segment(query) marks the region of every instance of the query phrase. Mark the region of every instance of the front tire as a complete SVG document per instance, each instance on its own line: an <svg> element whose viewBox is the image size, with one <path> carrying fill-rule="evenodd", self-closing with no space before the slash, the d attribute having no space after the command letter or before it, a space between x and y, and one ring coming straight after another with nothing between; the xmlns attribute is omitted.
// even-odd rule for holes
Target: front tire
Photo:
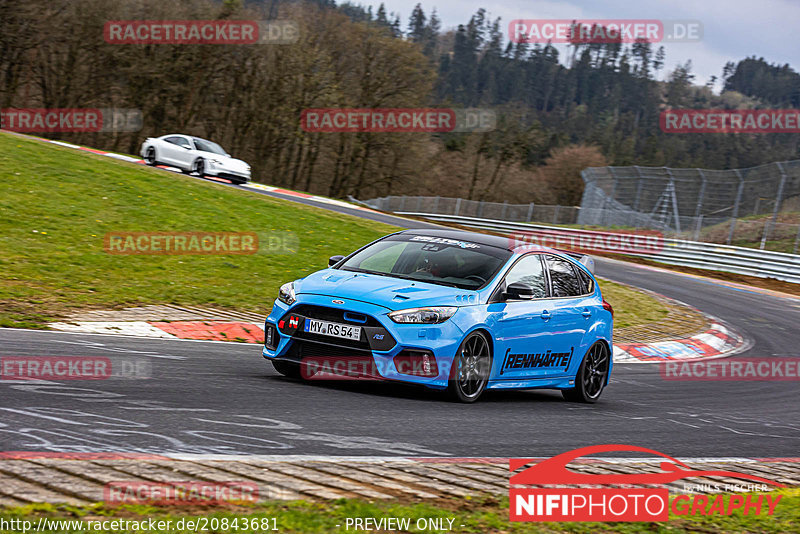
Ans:
<svg viewBox="0 0 800 534"><path fill-rule="evenodd" d="M202 158L198 158L192 165L192 172L197 174L198 176L203 177L205 176L205 162Z"/></svg>
<svg viewBox="0 0 800 534"><path fill-rule="evenodd" d="M610 355L607 346L601 342L596 342L589 350L581 363L575 378L575 387L562 390L562 395L567 401L586 403L596 403L602 393L607 382L610 365Z"/></svg>
<svg viewBox="0 0 800 534"><path fill-rule="evenodd" d="M473 332L463 341L456 354L453 361L448 388L448 393L453 400L465 403L476 402L487 387L491 369L492 356L489 341L485 334L481 332Z"/></svg>
<svg viewBox="0 0 800 534"><path fill-rule="evenodd" d="M279 359L273 359L271 362L275 370L282 375L291 378L298 379L302 378L300 366L298 363Z"/></svg>

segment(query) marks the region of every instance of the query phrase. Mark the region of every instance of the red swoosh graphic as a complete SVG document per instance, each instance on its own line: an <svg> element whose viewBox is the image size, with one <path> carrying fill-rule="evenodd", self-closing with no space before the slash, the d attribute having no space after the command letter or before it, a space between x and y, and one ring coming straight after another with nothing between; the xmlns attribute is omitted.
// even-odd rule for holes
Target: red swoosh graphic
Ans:
<svg viewBox="0 0 800 534"><path fill-rule="evenodd" d="M642 485L667 484L682 479L707 476L729 477L763 483L778 487L786 487L785 485L754 475L723 470L696 470L677 460L658 451L642 447L616 444L585 447L569 451L540 462L517 474L511 476L509 484L516 485L600 485L619 484ZM578 457L597 453L618 451L633 452L642 452L662 457L667 460L659 465L664 472L639 474L595 474L572 472L565 467ZM511 472L535 460L529 459L510 459L509 465Z"/></svg>

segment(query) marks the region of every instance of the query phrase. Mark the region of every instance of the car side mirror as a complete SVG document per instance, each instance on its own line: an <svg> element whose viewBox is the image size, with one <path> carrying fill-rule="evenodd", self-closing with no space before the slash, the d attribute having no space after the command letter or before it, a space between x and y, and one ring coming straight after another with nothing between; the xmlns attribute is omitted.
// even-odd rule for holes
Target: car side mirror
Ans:
<svg viewBox="0 0 800 534"><path fill-rule="evenodd" d="M509 284L506 289L504 295L506 299L525 300L534 299L534 288L521 282L514 282L516 283Z"/></svg>
<svg viewBox="0 0 800 534"><path fill-rule="evenodd" d="M334 255L329 258L328 262L328 266L333 266L335 265L345 258L345 256L341 255Z"/></svg>

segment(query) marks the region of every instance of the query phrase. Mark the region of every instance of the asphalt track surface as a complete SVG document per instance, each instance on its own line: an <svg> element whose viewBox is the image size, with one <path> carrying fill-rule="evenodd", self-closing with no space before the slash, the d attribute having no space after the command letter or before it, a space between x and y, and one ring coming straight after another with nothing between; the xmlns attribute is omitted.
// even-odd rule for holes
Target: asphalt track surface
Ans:
<svg viewBox="0 0 800 534"><path fill-rule="evenodd" d="M260 355L260 346L231 343L167 340L20 330L0 329L0 356L92 356L110 358L113 367L152 377L147 379L124 376L92 381L32 382L0 381L0 451L103 452L132 452L162 454L212 454L495 457L546 456L589 445L615 443L648 447L679 457L795 457L800 449L800 411L797 382L679 382L662 380L657 365L616 365L611 383L596 406L567 403L555 391L519 391L489 392L476 405L451 404L439 392L396 384L361 381L345 383L304 383L280 377ZM800 343L800 301L735 289L711 281L600 259L596 265L600 276L653 290L692 305L722 319L751 339L752 348L734 357L795 357ZM428 224L388 215L321 204L273 193L263 193L400 226L421 227Z"/></svg>

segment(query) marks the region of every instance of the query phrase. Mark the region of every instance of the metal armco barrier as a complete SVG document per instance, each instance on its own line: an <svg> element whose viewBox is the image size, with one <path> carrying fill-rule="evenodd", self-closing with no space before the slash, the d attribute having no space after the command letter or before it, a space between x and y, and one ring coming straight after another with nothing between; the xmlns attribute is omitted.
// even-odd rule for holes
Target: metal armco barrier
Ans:
<svg viewBox="0 0 800 534"><path fill-rule="evenodd" d="M711 270L723 271L764 278L771 278L800 284L800 255L795 255L749 248L709 243L670 239L664 238L662 250L655 252L641 253L623 252L629 255L648 258L661 263ZM534 224L516 223L491 219L411 212L394 212L399 215L425 218L434 221L458 224L463 226L509 234L516 232L533 232L540 231L578 234L586 233L586 230Z"/></svg>

